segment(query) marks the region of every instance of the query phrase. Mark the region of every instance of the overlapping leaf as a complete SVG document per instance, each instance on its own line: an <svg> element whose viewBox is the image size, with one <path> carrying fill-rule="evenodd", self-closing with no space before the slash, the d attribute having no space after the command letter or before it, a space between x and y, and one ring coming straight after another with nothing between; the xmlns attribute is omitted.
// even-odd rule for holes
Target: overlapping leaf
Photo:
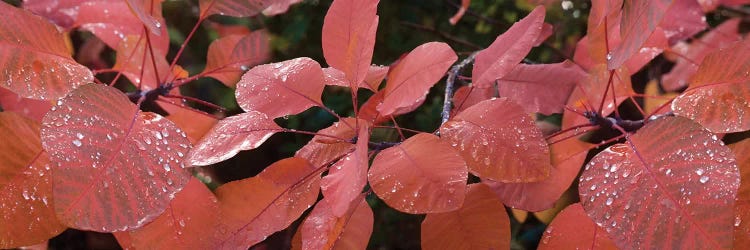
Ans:
<svg viewBox="0 0 750 250"><path fill-rule="evenodd" d="M77 10L77 17L74 26L92 33L113 49L117 49L120 42L124 40L128 36L138 36L142 34L143 28L143 24L133 12L124 10L128 9L128 5L126 1L87 1L81 3ZM150 34L150 39L154 39L152 43L158 51L168 51L169 38L166 34L166 25L158 30L164 35Z"/></svg>
<svg viewBox="0 0 750 250"><path fill-rule="evenodd" d="M461 207L464 202L468 175L465 163L459 154L449 145L432 134L420 133L409 138L399 145L381 151L375 158L369 171L368 180L373 191L391 207L403 212L416 214L421 213L436 213L453 211Z"/></svg>
<svg viewBox="0 0 750 250"><path fill-rule="evenodd" d="M198 166L204 166L220 162L230 158L235 155L240 151L253 149L258 147L267 139L274 134L282 130L272 119L268 118L265 114L255 111L252 111L242 114L226 118L218 122L196 145L190 152L187 159L191 165Z"/></svg>
<svg viewBox="0 0 750 250"><path fill-rule="evenodd" d="M169 69L169 64L166 60L164 51L157 49L154 41L149 45L143 36L127 36L124 40L119 43L117 49L116 62L112 69L119 71L129 79L134 85L142 90L149 90L157 88L163 79L173 79L172 75L181 75L179 66L174 69L175 74L170 74ZM148 46L154 46L150 50ZM182 73L183 77L187 74Z"/></svg>
<svg viewBox="0 0 750 250"><path fill-rule="evenodd" d="M284 0L279 1L271 0L199 0L200 14L203 18L214 14L238 17L247 17L256 15L267 8L271 7L276 2L287 2Z"/></svg>
<svg viewBox="0 0 750 250"><path fill-rule="evenodd" d="M0 112L0 136L3 140L0 144L0 187L3 191L0 195L0 248L13 248L36 244L44 241L62 232L66 227L57 220L52 203L53 202L51 177L53 164L49 160L49 156L43 151L38 134L40 129L39 123L10 112Z"/></svg>
<svg viewBox="0 0 750 250"><path fill-rule="evenodd" d="M301 249L366 249L372 233L374 220L372 211L363 196L359 196L341 217L333 214L331 205L328 202L327 198L320 201L315 207L300 227L298 234L301 234L302 244Z"/></svg>
<svg viewBox="0 0 750 250"><path fill-rule="evenodd" d="M674 0L674 2L665 13L661 22L659 25L665 32L670 45L674 44L679 41L688 38L705 29L708 27L705 19L706 19L699 3L695 0Z"/></svg>
<svg viewBox="0 0 750 250"><path fill-rule="evenodd" d="M15 93L0 86L0 105L4 112L13 112L24 116L30 119L41 122L42 119L46 112L50 110L52 105L50 101L38 100L22 97Z"/></svg>
<svg viewBox="0 0 750 250"><path fill-rule="evenodd" d="M390 68L386 66L381 66L371 65L368 70L364 81L360 82L358 88L366 88L373 91L378 91L380 85L384 79ZM350 87L349 83L344 72L343 72L335 68L328 67L323 69L325 77L325 84L337 86Z"/></svg>
<svg viewBox="0 0 750 250"><path fill-rule="evenodd" d="M472 72L472 84L477 87L482 88L487 88L493 85L496 79L500 79L510 72L528 53L539 36L544 22L545 10L544 6L538 6L527 16L516 23L504 33L496 38L496 39L488 48L481 51L477 54Z"/></svg>
<svg viewBox="0 0 750 250"><path fill-rule="evenodd" d="M206 134L211 130L218 121L218 120L215 116L190 107L181 103L175 103L162 99L156 101L157 105L165 110L169 114L167 118L174 123L185 132L191 143L195 144Z"/></svg>
<svg viewBox="0 0 750 250"><path fill-rule="evenodd" d="M736 200L734 210L735 214L734 221L734 246L740 247L750 244L750 139L746 139L739 142L729 145L736 158L740 171L741 177L741 181Z"/></svg>
<svg viewBox="0 0 750 250"><path fill-rule="evenodd" d="M310 58L303 57L276 63L259 65L245 73L237 86L235 94L240 107L246 111L256 111L266 114L270 119L299 113L313 106L322 105L321 96L324 86L323 72L319 64Z"/></svg>
<svg viewBox="0 0 750 250"><path fill-rule="evenodd" d="M357 141L355 150L333 165L326 176L322 178L321 185L322 192L330 207L334 216L341 217L348 211L351 203L359 196L367 182L367 169L369 161L368 146L370 136L369 127L364 122L359 124L360 128L357 137Z"/></svg>
<svg viewBox="0 0 750 250"><path fill-rule="evenodd" d="M0 75L0 86L11 90L26 98L43 99L58 99L76 87L92 81L93 76L90 70L74 61L71 57L71 51L66 47L64 35L56 29L55 25L25 10L16 8L4 2L0 6L0 11L3 15L4 22L0 22L0 54L3 55L0 61L0 67L3 71ZM21 27L34 27L32 28L19 28Z"/></svg>
<svg viewBox="0 0 750 250"><path fill-rule="evenodd" d="M314 167L306 160L294 157L280 160L269 166L262 172L254 177L224 184L215 190L223 214L221 222L225 227L220 229L222 236L220 248L229 249L247 248L261 241L273 233L287 227L317 200L320 181L320 175L322 168Z"/></svg>
<svg viewBox="0 0 750 250"><path fill-rule="evenodd" d="M270 55L268 40L268 36L264 30L259 30L244 36L240 35L232 35L221 38L212 42L208 49L208 56L206 62L206 67L201 74L202 75L214 78L220 81L230 87L234 87L244 71L255 65L267 60Z"/></svg>
<svg viewBox="0 0 750 250"><path fill-rule="evenodd" d="M314 136L306 145L296 152L295 156L307 159L312 164L319 167L331 163L356 149L354 145L348 141L358 135L355 129L356 120L353 118L344 118L329 127L318 131L318 135Z"/></svg>
<svg viewBox="0 0 750 250"><path fill-rule="evenodd" d="M464 204L459 210L445 213L428 214L422 224L421 229L421 245L423 249L510 249L510 236L511 236L509 219L503 205L486 185L479 183L469 185Z"/></svg>
<svg viewBox="0 0 750 250"><path fill-rule="evenodd" d="M505 76L497 81L497 90L500 97L506 97L523 107L526 112L531 113L536 112L545 114L562 113L563 107L574 88L576 84L582 81L586 78L586 74L580 67L569 61L565 61L561 63L551 64L519 64L510 72Z"/></svg>
<svg viewBox="0 0 750 250"><path fill-rule="evenodd" d="M562 210L547 227L542 238L541 244L539 246L539 250L554 249L618 249L608 237L604 229L597 225L587 215L580 203L575 203Z"/></svg>
<svg viewBox="0 0 750 250"><path fill-rule="evenodd" d="M674 0L633 0L624 2L622 18L620 29L622 42L607 55L608 70L619 68L639 50L649 38L657 27Z"/></svg>
<svg viewBox="0 0 750 250"><path fill-rule="evenodd" d="M586 167L580 179L579 188L581 202L588 215L598 224L606 229L610 238L621 248L728 248L732 246L734 200L740 183L739 171L731 151L714 135L705 130L698 124L682 117L667 117L650 122L629 138L625 144L617 144L596 155Z"/></svg>
<svg viewBox="0 0 750 250"><path fill-rule="evenodd" d="M128 97L115 88L90 83L80 87L58 101L57 105L44 117L41 135L44 148L59 165L54 172L54 185L55 209L58 216L66 225L77 228L104 232L121 231L142 226L163 212L171 199L189 180L189 174L184 168L184 158L191 146L185 134L171 122L156 114L139 111L137 107L129 101Z"/></svg>
<svg viewBox="0 0 750 250"><path fill-rule="evenodd" d="M546 179L549 175L551 170L549 150L541 132L535 125L530 116L519 106L506 98L498 98L483 101L461 112L451 120L442 125L440 129L441 139L449 142L460 154L467 163L470 171L477 176L497 181L515 183L540 181Z"/></svg>
<svg viewBox="0 0 750 250"><path fill-rule="evenodd" d="M430 88L440 79L441 79L447 70L457 59L455 52L447 44L438 42L430 42L421 45L414 49L394 66L390 70L384 93L383 102L376 108L382 116L388 116L398 112L401 113L411 111L416 108L413 104L423 102Z"/></svg>

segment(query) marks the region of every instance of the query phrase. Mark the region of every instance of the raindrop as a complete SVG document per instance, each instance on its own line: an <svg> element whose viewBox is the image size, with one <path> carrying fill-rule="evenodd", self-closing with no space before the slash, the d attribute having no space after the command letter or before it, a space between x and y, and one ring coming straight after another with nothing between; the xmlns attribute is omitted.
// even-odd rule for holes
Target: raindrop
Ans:
<svg viewBox="0 0 750 250"><path fill-rule="evenodd" d="M597 186L595 184L591 186L590 189L590 190L594 191L595 190Z"/></svg>
<svg viewBox="0 0 750 250"><path fill-rule="evenodd" d="M613 203L613 197L612 199L611 197L607 199L605 203L605 204L609 206L610 205Z"/></svg>
<svg viewBox="0 0 750 250"><path fill-rule="evenodd" d="M25 200L29 200L30 198L29 194L27 190L23 190L22 194Z"/></svg>
<svg viewBox="0 0 750 250"><path fill-rule="evenodd" d="M699 168L700 169L698 169L695 171L697 175L702 175L704 172L704 170Z"/></svg>
<svg viewBox="0 0 750 250"><path fill-rule="evenodd" d="M709 177L707 176L702 176L699 180L701 183L705 183L709 181Z"/></svg>
<svg viewBox="0 0 750 250"><path fill-rule="evenodd" d="M77 147L79 147L83 144L82 143L80 140L73 140L72 143L74 145Z"/></svg>
<svg viewBox="0 0 750 250"><path fill-rule="evenodd" d="M163 167L165 171L169 172L171 169L169 165L170 164L164 164Z"/></svg>
<svg viewBox="0 0 750 250"><path fill-rule="evenodd" d="M79 140L84 138L84 135L80 133L76 133L76 138L80 139Z"/></svg>

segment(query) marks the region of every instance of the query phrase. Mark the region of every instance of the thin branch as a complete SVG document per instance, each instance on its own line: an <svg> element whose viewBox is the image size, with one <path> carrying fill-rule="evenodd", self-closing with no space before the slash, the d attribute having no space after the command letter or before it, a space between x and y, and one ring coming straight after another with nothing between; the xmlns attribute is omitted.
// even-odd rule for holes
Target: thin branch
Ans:
<svg viewBox="0 0 750 250"><path fill-rule="evenodd" d="M444 97L444 101L442 110L441 115L441 125L448 121L450 117L451 105L451 99L453 95L453 89L454 83L459 72L463 68L467 65L473 62L478 52L474 52L458 64L454 65L450 70L447 77L445 90Z"/></svg>
<svg viewBox="0 0 750 250"><path fill-rule="evenodd" d="M445 39L471 48L475 50L484 49L480 46L463 39L456 37L438 30L433 27L430 27L415 23L407 22L402 21L401 24L418 30L428 31Z"/></svg>

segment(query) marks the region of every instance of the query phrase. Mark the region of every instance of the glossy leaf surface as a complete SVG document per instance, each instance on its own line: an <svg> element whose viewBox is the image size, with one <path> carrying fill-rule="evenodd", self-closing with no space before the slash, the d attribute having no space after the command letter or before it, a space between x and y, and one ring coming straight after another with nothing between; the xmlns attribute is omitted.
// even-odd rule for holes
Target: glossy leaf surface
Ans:
<svg viewBox="0 0 750 250"><path fill-rule="evenodd" d="M141 111L122 93L114 88L96 84L88 84L80 87L59 101L55 107L44 118L41 133L43 147L59 165L53 173L56 214L66 225L77 228L103 232L121 231L142 226L163 212L171 199L189 180L190 175L184 168L184 158L191 146L185 134L171 122L156 114Z"/></svg>
<svg viewBox="0 0 750 250"><path fill-rule="evenodd" d="M510 222L503 205L486 185L479 183L469 185L467 189L466 198L462 207L454 212L428 214L421 225L421 245L423 249L510 249Z"/></svg>
<svg viewBox="0 0 750 250"><path fill-rule="evenodd" d="M547 227L542 238L541 244L539 246L539 250L552 249L618 249L608 237L606 231L591 220L586 213L580 203L575 203L562 210Z"/></svg>
<svg viewBox="0 0 750 250"><path fill-rule="evenodd" d="M208 49L208 55L205 68L201 74L207 76L217 79L229 87L234 87L244 72L252 66L256 65L268 59L270 55L269 46L269 40L268 36L264 30L259 30L244 36L240 35L232 35L220 38L211 43Z"/></svg>
<svg viewBox="0 0 750 250"><path fill-rule="evenodd" d="M364 81L360 82L358 88L366 88L373 91L377 91L380 85L388 72L389 67L385 66L381 66L371 65L368 70ZM350 87L347 79L345 74L341 71L335 68L329 67L323 69L325 78L325 84L330 85L346 87Z"/></svg>
<svg viewBox="0 0 750 250"><path fill-rule="evenodd" d="M354 128L356 121L354 118L344 118L329 127L316 132L320 135L314 136L306 145L296 152L295 156L307 159L315 166L320 167L324 165L332 163L337 159L351 152L355 149L355 145L347 141L358 135Z"/></svg>
<svg viewBox="0 0 750 250"><path fill-rule="evenodd" d="M667 117L650 122L629 138L625 144L617 144L598 154L587 165L580 179L579 188L581 202L588 215L598 224L605 228L617 246L623 248L675 248L686 247L709 248L730 248L732 243L734 199L739 185L739 173L732 152L714 135L705 130L698 124L682 117Z"/></svg>
<svg viewBox="0 0 750 250"><path fill-rule="evenodd" d="M607 55L608 69L615 69L619 68L639 50L649 38L663 18L668 9L672 4L674 0L633 0L624 2L621 25L620 30L622 42Z"/></svg>
<svg viewBox="0 0 750 250"><path fill-rule="evenodd" d="M360 123L355 150L331 166L326 176L322 178L321 185L322 192L330 207L334 216L341 217L349 210L350 205L360 194L367 183L367 172L369 160L368 150L368 146L370 135L368 126L364 123Z"/></svg>
<svg viewBox="0 0 750 250"><path fill-rule="evenodd" d="M750 244L750 180L750 154L750 140L746 139L739 142L729 145L736 158L740 171L741 177L741 181L734 207L734 246L740 247Z"/></svg>
<svg viewBox="0 0 750 250"><path fill-rule="evenodd" d="M13 112L21 115L27 118L40 122L45 114L51 109L52 105L50 101L31 99L22 97L15 93L0 86L0 106L3 110L3 112Z"/></svg>
<svg viewBox="0 0 750 250"><path fill-rule="evenodd" d="M521 107L506 98L497 98L481 102L461 112L451 120L442 125L440 129L441 138L453 146L467 163L470 171L477 176L497 181L515 183L540 181L545 179L549 176L551 169L548 146L541 133L529 115L527 115Z"/></svg>
<svg viewBox="0 0 750 250"><path fill-rule="evenodd" d="M403 212L415 214L422 213L436 213L453 211L461 207L464 201L468 176L466 165L461 157L450 145L431 134L421 133L409 138L400 144L381 151L375 158L369 171L368 180L373 191L392 208Z"/></svg>
<svg viewBox="0 0 750 250"><path fill-rule="evenodd" d="M275 122L264 114L256 111L248 112L226 118L218 122L195 146L190 152L187 161L194 166L204 166L220 162L228 159L235 155L240 151L253 149L259 147L267 139L277 132L283 130Z"/></svg>
<svg viewBox="0 0 750 250"><path fill-rule="evenodd" d="M270 0L199 0L199 4L201 16L209 16L214 14L238 17L247 17L256 15L278 1Z"/></svg>
<svg viewBox="0 0 750 250"><path fill-rule="evenodd" d="M55 25L25 10L16 8L4 2L0 6L0 11L3 15L3 20L0 24L0 68L5 69L0 76L0 86L11 90L26 98L43 99L51 100L59 98L75 88L92 81L93 76L90 70L74 61L71 56L70 50L66 47L64 35L56 29ZM35 27L32 29L25 29L20 27Z"/></svg>
<svg viewBox="0 0 750 250"><path fill-rule="evenodd" d="M320 201L315 207L300 227L300 231L302 240L302 249L365 249L370 239L372 233L374 220L372 210L367 203L363 196L359 196L352 204L351 208L347 208L346 213L341 216L335 216L332 211L332 207L328 202L327 198Z"/></svg>
<svg viewBox="0 0 750 250"><path fill-rule="evenodd" d="M562 113L563 107L574 88L576 84L582 81L586 78L586 73L579 67L569 61L565 61L561 63L551 64L519 64L510 72L505 76L497 81L497 89L500 97L506 97L523 107L526 112L531 113L536 112L545 114Z"/></svg>

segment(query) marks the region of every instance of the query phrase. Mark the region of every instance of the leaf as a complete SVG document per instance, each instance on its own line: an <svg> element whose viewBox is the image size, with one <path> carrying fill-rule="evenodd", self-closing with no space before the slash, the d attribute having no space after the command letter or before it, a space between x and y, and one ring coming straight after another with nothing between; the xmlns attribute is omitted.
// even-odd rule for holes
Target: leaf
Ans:
<svg viewBox="0 0 750 250"><path fill-rule="evenodd" d="M606 69L606 65L600 64L593 67L589 72L588 78L581 82L573 91L568 100L568 107L581 111L597 111L604 116L607 116L614 112L619 105L631 96L635 95L630 80L630 73L624 68L612 71ZM585 124L590 124L588 118L578 115L567 110L563 112L562 129L569 128L573 126ZM611 75L611 84L609 82ZM609 87L609 91L605 90Z"/></svg>
<svg viewBox="0 0 750 250"><path fill-rule="evenodd" d="M299 113L311 107L322 105L321 97L324 86L323 72L318 63L309 58L303 57L276 63L259 65L245 73L239 82L235 93L238 104L245 111L256 111L266 114L270 119Z"/></svg>
<svg viewBox="0 0 750 250"><path fill-rule="evenodd" d="M122 11L129 7L127 1L89 1L82 2L78 8L78 14L74 26L92 33L113 49L117 49L120 42L124 40L128 36L141 36L143 29L143 23L130 11ZM169 39L167 35L157 35L151 34L152 44L160 51L168 51ZM159 31L166 34L166 26Z"/></svg>
<svg viewBox="0 0 750 250"><path fill-rule="evenodd" d="M211 43L208 49L208 54L205 69L199 74L217 79L229 87L234 87L244 72L251 67L267 60L270 56L268 36L264 30L258 30L244 36L240 35L231 35L218 39Z"/></svg>
<svg viewBox="0 0 750 250"><path fill-rule="evenodd" d="M544 6L537 6L529 15L514 24L504 33L496 38L496 40L486 49L482 50L477 54L472 73L472 84L476 87L483 88L487 88L493 85L496 79L500 79L510 72L528 53L539 36L544 22L545 10Z"/></svg>
<svg viewBox="0 0 750 250"><path fill-rule="evenodd" d="M13 248L36 244L45 241L62 232L66 227L59 222L55 216L53 207L52 184L50 180L52 165L49 160L49 156L42 149L39 137L39 123L10 112L0 112L0 137L4 138L0 144L0 187L3 191L0 195L0 248Z"/></svg>
<svg viewBox="0 0 750 250"><path fill-rule="evenodd" d="M672 4L674 0L631 0L629 1L624 1L623 11L620 31L622 42L607 55L607 63L610 70L619 68L629 59L638 52L660 23L665 13Z"/></svg>
<svg viewBox="0 0 750 250"><path fill-rule="evenodd" d="M150 32L158 36L161 35L161 29L163 25L161 20L161 4L163 0L125 0L130 10L142 23Z"/></svg>
<svg viewBox="0 0 750 250"><path fill-rule="evenodd" d="M438 42L431 42L420 45L398 62L396 66L391 67L385 89L384 100L377 108L381 115L386 117L397 112L410 111L414 110L413 104L423 102L430 88L440 79L441 79L450 66L457 60L456 54L447 44Z"/></svg>
<svg viewBox="0 0 750 250"><path fill-rule="evenodd" d="M162 83L162 79L174 79L169 71L169 64L166 60L164 51L158 50L152 41L152 49L148 48L148 44L146 40L143 36L127 36L124 40L120 42L117 49L116 62L112 69L119 71L129 79L135 86L144 91L155 89ZM152 57L151 51L154 52ZM176 72L179 69L175 68Z"/></svg>
<svg viewBox="0 0 750 250"><path fill-rule="evenodd" d="M571 185L573 181L577 176L587 156L590 144L578 140L572 139L550 145L552 156L552 169L548 178L542 181L526 183L507 183L497 182L485 179L481 181L490 187L505 205L514 208L522 209L526 211L536 212L552 208L561 196Z"/></svg>
<svg viewBox="0 0 750 250"><path fill-rule="evenodd" d="M668 91L674 91L682 88L688 85L688 80L698 69L699 65L709 53L713 52L715 49L727 47L742 39L738 32L740 19L734 18L726 21L722 23L715 28L710 30L694 42L690 43L684 51L676 51L682 55L677 58L676 63L669 73L662 75L662 79L661 83L663 88Z"/></svg>
<svg viewBox="0 0 750 250"><path fill-rule="evenodd" d="M459 210L443 213L428 214L422 223L421 238L421 248L426 249L510 249L510 221L503 205L486 185L478 183L469 185L464 204Z"/></svg>
<svg viewBox="0 0 750 250"><path fill-rule="evenodd" d="M313 166L307 161L301 158L292 157L280 160L269 166L262 172L254 177L224 184L215 190L223 215L221 222L227 227L220 229L220 234L224 235L220 248L227 249L246 248L258 243L273 233L287 227L317 200L320 175L322 168Z"/></svg>
<svg viewBox="0 0 750 250"><path fill-rule="evenodd" d="M257 15L262 11L272 6L274 3L280 1L268 0L199 0L200 14L201 17L207 17L211 15L216 14L237 17L248 17Z"/></svg>
<svg viewBox="0 0 750 250"><path fill-rule="evenodd" d="M367 203L363 196L359 196L345 214L341 216L334 216L331 205L326 197L320 201L301 225L298 234L300 234L302 239L302 249L366 249L372 233L374 220L372 210Z"/></svg>
<svg viewBox="0 0 750 250"><path fill-rule="evenodd" d="M579 189L581 202L589 217L606 229L610 238L621 248L728 248L732 247L733 215L734 201L739 185L739 174L733 154L718 138L688 119L677 117L668 117L649 122L633 135L628 137L627 143L614 145L596 155L585 168L580 178Z"/></svg>
<svg viewBox="0 0 750 250"><path fill-rule="evenodd" d="M460 208L464 202L468 175L464 161L452 147L432 134L420 133L409 138L400 144L381 151L375 158L371 166L368 177L371 188L387 205L401 212L416 214L423 213L437 213L453 211Z"/></svg>
<svg viewBox="0 0 750 250"><path fill-rule="evenodd" d="M750 116L746 117L746 113L750 113L750 77L747 72L750 71L750 42L741 42L727 48L716 51L707 56L692 79L690 87L672 102L672 108L675 114L689 118L699 123L711 131L717 133L725 133L745 131L750 129Z"/></svg>
<svg viewBox="0 0 750 250"><path fill-rule="evenodd" d="M81 0L62 0L58 1L38 0L22 0L22 7L27 10L46 19L67 30L71 29L74 22L78 15L77 9L81 3Z"/></svg>
<svg viewBox="0 0 750 250"><path fill-rule="evenodd" d="M0 107L2 107L3 112L11 112L19 114L27 118L40 122L47 111L51 110L51 102L49 101L31 99L22 97L15 93L0 86Z"/></svg>
<svg viewBox="0 0 750 250"><path fill-rule="evenodd" d="M334 216L341 217L349 210L350 205L360 194L367 183L367 172L369 160L368 153L368 145L370 136L369 127L363 122L359 124L359 131L357 137L357 141L355 150L331 166L326 176L322 178L321 183L322 192L330 207Z"/></svg>
<svg viewBox="0 0 750 250"><path fill-rule="evenodd" d="M468 9L470 4L471 0L462 0L461 3L461 5L458 10L456 14L449 19L449 23L452 25L456 25L457 23L462 17Z"/></svg>
<svg viewBox="0 0 750 250"><path fill-rule="evenodd" d="M708 27L708 25L705 20L705 16L698 1L694 0L675 0L664 15L662 20L659 25L665 32L670 45L682 40L689 38Z"/></svg>
<svg viewBox="0 0 750 250"><path fill-rule="evenodd" d="M3 15L4 22L0 22L0 55L4 55L0 61L0 68L5 69L0 76L0 86L8 89L26 98L41 99L47 100L60 98L70 91L79 86L92 81L93 76L90 70L74 61L71 57L71 53L66 46L64 35L56 29L54 25L24 10L16 8L4 2L0 6L0 11Z"/></svg>
<svg viewBox="0 0 750 250"><path fill-rule="evenodd" d="M236 155L239 151L254 149L258 147L270 137L277 132L282 131L282 128L264 114L256 111L248 112L226 118L218 122L195 146L188 155L187 159L190 164L194 166L204 166L214 164L228 159Z"/></svg>
<svg viewBox="0 0 750 250"><path fill-rule="evenodd" d="M300 2L302 2L302 0L276 0L275 2L268 7L262 11L262 14L266 16L272 16L284 13L288 10L290 6Z"/></svg>
<svg viewBox="0 0 750 250"><path fill-rule="evenodd" d="M131 247L140 249L157 248L161 249L176 248L185 249L189 248L196 249L207 249L216 247L219 236L217 230L220 214L219 206L216 198L207 187L196 178L191 178L182 190L175 195L165 212L144 227L127 232L120 232L114 234L129 234L132 243Z"/></svg>
<svg viewBox="0 0 750 250"><path fill-rule="evenodd" d="M750 140L745 139L741 141L730 145L729 147L737 158L737 161L741 176L741 180L735 204L734 211L735 216L734 223L734 246L745 246L750 244L750 182L747 181L750 180Z"/></svg>
<svg viewBox="0 0 750 250"><path fill-rule="evenodd" d="M314 136L306 145L296 152L295 156L306 159L314 166L319 167L330 164L345 155L355 150L355 145L347 141L357 135L354 129L356 122L354 118L346 117L332 125L317 132L318 135ZM346 141L338 140L337 138L345 139Z"/></svg>
<svg viewBox="0 0 750 250"><path fill-rule="evenodd" d="M476 104L489 99L498 97L497 93L497 89L495 87L485 88L479 88L471 86L462 86L457 89L453 95L452 99L454 106L454 112L460 112ZM455 114L451 115L455 117Z"/></svg>
<svg viewBox="0 0 750 250"><path fill-rule="evenodd" d="M377 92L380 85L388 72L389 67L385 66L381 66L371 65L368 70L367 74L364 81L360 82L358 88L365 88ZM346 87L350 87L347 79L344 73L336 68L329 67L327 68L323 68L325 79L325 85L339 86Z"/></svg>
<svg viewBox="0 0 750 250"><path fill-rule="evenodd" d="M545 179L549 176L551 169L549 151L546 141L530 116L525 113L521 107L506 98L498 98L483 101L463 111L440 127L441 139L451 144L460 154L467 164L471 173L480 177L497 181L515 183L540 181Z"/></svg>
<svg viewBox="0 0 750 250"><path fill-rule="evenodd" d="M44 117L41 132L42 144L52 160L59 163L53 175L54 186L55 208L58 218L67 225L75 228L103 232L122 231L142 226L163 212L174 195L188 182L190 175L184 168L183 157L191 147L186 135L169 121L156 114L141 111L119 90L104 85L91 84L80 87L58 101L57 105Z"/></svg>
<svg viewBox="0 0 750 250"><path fill-rule="evenodd" d="M539 35L533 43L533 47L536 47L542 45L550 36L554 34L554 26L551 24L545 22L545 23L542 24L542 27Z"/></svg>
<svg viewBox="0 0 750 250"><path fill-rule="evenodd" d="M545 231L539 248L540 250L551 249L618 249L608 237L604 229L596 225L587 215L580 203L576 203L569 206L559 213Z"/></svg>
<svg viewBox="0 0 750 250"><path fill-rule="evenodd" d="M218 120L215 116L190 107L182 103L177 104L164 100L167 98L157 99L156 103L169 114L166 118L173 122L178 127L185 132L188 138L192 144L195 144L214 127Z"/></svg>
<svg viewBox="0 0 750 250"><path fill-rule="evenodd" d="M502 78L497 81L497 88L500 96L505 97L522 106L526 112L531 113L536 112L545 114L562 113L564 105L577 83L583 81L586 77L586 73L580 67L569 61L565 61L561 63L551 64L519 64L512 71Z"/></svg>
<svg viewBox="0 0 750 250"><path fill-rule="evenodd" d="M656 111L660 107L675 98L679 94L673 93L661 93L659 89L659 84L657 80L650 80L646 85L644 90L644 94L646 97L643 101L643 109L646 114L651 114ZM659 111L670 111L670 108L663 108Z"/></svg>
<svg viewBox="0 0 750 250"><path fill-rule="evenodd" d="M330 66L343 72L351 89L355 94L357 88L365 79L372 59L378 22L377 7L379 0L336 0L331 5L324 19L322 31L322 41L323 55Z"/></svg>

